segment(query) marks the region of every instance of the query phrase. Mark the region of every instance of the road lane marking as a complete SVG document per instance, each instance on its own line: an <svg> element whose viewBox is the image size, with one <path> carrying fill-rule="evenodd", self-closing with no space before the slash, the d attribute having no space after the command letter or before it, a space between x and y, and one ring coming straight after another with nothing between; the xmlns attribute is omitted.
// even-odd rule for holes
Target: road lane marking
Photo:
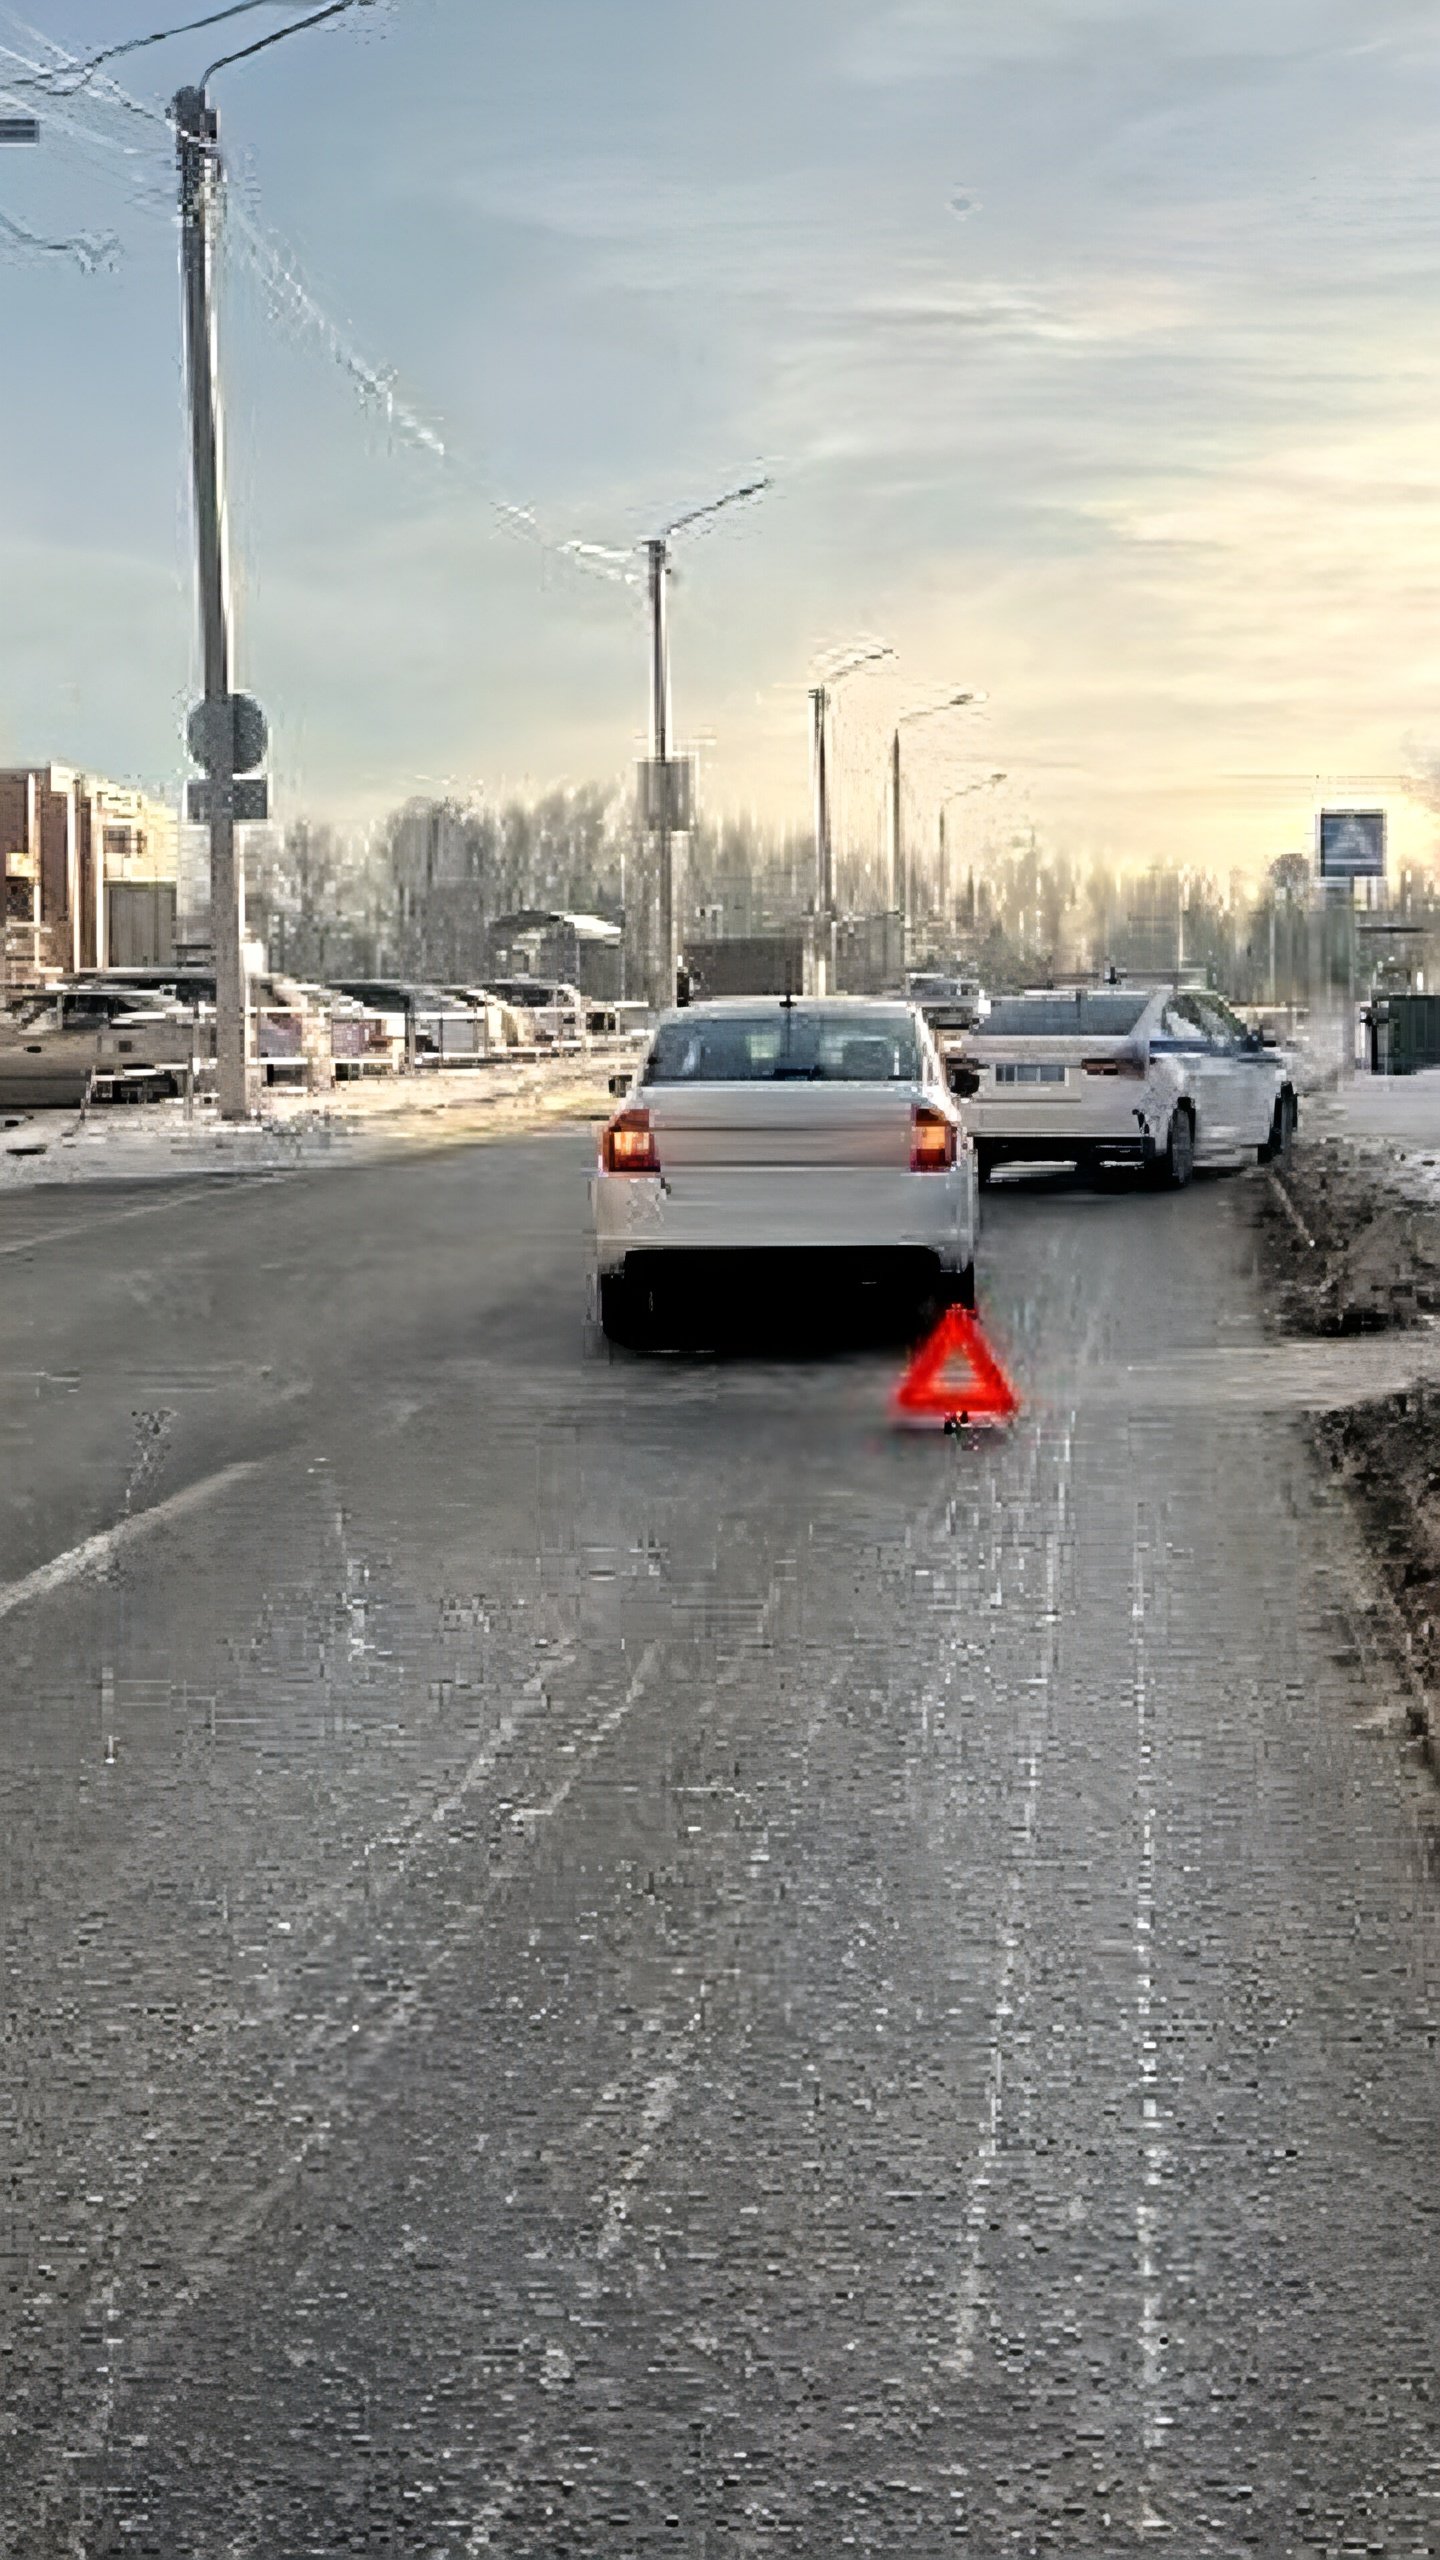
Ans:
<svg viewBox="0 0 1440 2560"><path fill-rule="evenodd" d="M1132 1553L1133 1674L1141 1834L1134 1919L1136 2028L1141 2115L1141 2179L1136 2202L1136 2252L1139 2283L1138 2331L1143 2456L1140 2531L1147 2535L1171 2530L1156 2506L1155 2458L1172 2423L1165 2407L1164 2324L1158 2253L1159 2192L1163 2186L1168 2154L1162 2133L1158 2087L1159 2049L1154 2026L1153 1948L1155 1923L1157 1806L1155 1798L1153 1720L1146 1642L1146 1560L1138 1511Z"/></svg>
<svg viewBox="0 0 1440 2560"><path fill-rule="evenodd" d="M653 2154L658 2139L673 2113L680 2082L679 2054L672 2055L670 2064L652 2078L642 2103L639 2120L640 2139L605 2198L603 2220L595 2251L596 2259L603 2264L616 2255L624 2241L632 2190L643 2174Z"/></svg>
<svg viewBox="0 0 1440 2560"><path fill-rule="evenodd" d="M43 1229L27 1237L0 1244L0 1257L12 1257L55 1242L76 1243L98 1230L143 1217L152 1216L199 1199L241 1188L250 1189L293 1178L290 1167L277 1171L239 1171L222 1174L207 1174L198 1182L186 1174L147 1177L152 1180L189 1181L190 1187L169 1192L162 1200L151 1199L103 1215L74 1220L71 1224ZM77 1183L75 1193L85 1188Z"/></svg>
<svg viewBox="0 0 1440 2560"><path fill-rule="evenodd" d="M1019 1811L1019 1842L1008 1882L999 1934L1000 1970L991 2014L978 2141L966 2191L952 2337L940 2363L953 2378L964 2381L973 2369L980 2316L985 2297L984 2242L992 2186L999 2162L1004 2107L1005 2055L1014 2005L1012 1998L1024 1920L1053 1683L1060 1656L1059 1562L1071 1529L1071 1493L1078 1408L1073 1395L1060 1427L1059 1464L1047 1502L1053 1502L1053 1518L1046 1536L1045 1606L1039 1620L1047 1639L1039 1673L1028 1683L1035 1700L1022 1741L1024 1780ZM1018 1534L1009 1541L1016 1555L1023 1555L1023 1535L1029 1521L1040 1460L1038 1437L1019 1507ZM1074 1368L1083 1373L1091 1364L1103 1321L1103 1309L1095 1307L1078 1346ZM1005 1544L997 1544L992 1608L1003 1607Z"/></svg>
<svg viewBox="0 0 1440 2560"><path fill-rule="evenodd" d="M1064 1425L1054 1492L1054 1518L1046 1537L1045 1604L1041 1620L1047 1639L1040 1669L1030 1683L1034 1703L1022 1743L1024 1776L1018 1816L1018 1832L999 1930L1000 1969L990 2017L978 2140L968 2180L961 2232L961 2264L954 2305L952 2340L942 2362L953 2378L964 2382L972 2372L985 2293L984 2237L991 2210L991 2191L998 2168L1004 2114L1005 2062L1030 1873L1033 1865L1039 1796L1054 1674L1058 1664L1061 1620L1058 1606L1059 1556L1069 1524L1069 1493L1076 1420L1072 1411ZM1034 1480L1033 1469L1024 1505L1027 1521Z"/></svg>
<svg viewBox="0 0 1440 2560"><path fill-rule="evenodd" d="M560 1748L575 1755L575 1764L549 1797L537 1806L515 1808L511 1816L512 1826L532 1838L541 1823L548 1820L564 1805L587 1766L630 1712L647 1685L662 1647L659 1638L645 1646L633 1675L620 1700L581 1738Z"/></svg>
<svg viewBox="0 0 1440 2560"><path fill-rule="evenodd" d="M238 1461L95 1534L39 1566L17 1581L0 1587L0 1619L88 1575L105 1573L122 1552L155 1527L166 1526L222 1495L257 1471L259 1460Z"/></svg>

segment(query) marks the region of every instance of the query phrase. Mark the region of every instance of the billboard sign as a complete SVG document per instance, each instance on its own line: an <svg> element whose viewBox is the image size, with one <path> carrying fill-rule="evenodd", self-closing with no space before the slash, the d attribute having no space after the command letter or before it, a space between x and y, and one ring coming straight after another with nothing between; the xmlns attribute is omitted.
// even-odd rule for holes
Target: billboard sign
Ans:
<svg viewBox="0 0 1440 2560"><path fill-rule="evenodd" d="M1321 812L1319 824L1319 864L1321 879L1348 880L1385 877L1386 824L1384 811L1331 810Z"/></svg>

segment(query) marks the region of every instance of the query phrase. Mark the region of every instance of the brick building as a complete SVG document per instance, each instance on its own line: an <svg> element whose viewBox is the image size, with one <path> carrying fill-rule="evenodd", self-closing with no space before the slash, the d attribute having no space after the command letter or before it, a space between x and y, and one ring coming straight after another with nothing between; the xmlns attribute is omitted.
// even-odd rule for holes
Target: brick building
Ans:
<svg viewBox="0 0 1440 2560"><path fill-rule="evenodd" d="M37 965L67 970L107 965L113 956L132 966L173 933L179 832L174 812L140 792L60 765L0 769L0 908L5 920L5 947L13 976ZM153 956L158 965L169 955L157 947Z"/></svg>

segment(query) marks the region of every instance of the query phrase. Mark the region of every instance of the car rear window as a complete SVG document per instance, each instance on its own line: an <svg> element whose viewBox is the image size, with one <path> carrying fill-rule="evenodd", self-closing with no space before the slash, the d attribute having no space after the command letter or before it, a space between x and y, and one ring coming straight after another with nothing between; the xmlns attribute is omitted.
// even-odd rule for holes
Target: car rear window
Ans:
<svg viewBox="0 0 1440 2560"><path fill-rule="evenodd" d="M1134 1031L1150 1000L1149 994L1081 991L1075 994L1047 994L1040 996L995 1000L983 1028L983 1038L1018 1037L1043 1038L1084 1036L1123 1037Z"/></svg>
<svg viewBox="0 0 1440 2560"><path fill-rule="evenodd" d="M907 1013L864 1016L777 1008L753 1014L701 1016L660 1026L643 1075L646 1083L769 1081L916 1082L922 1071L913 1018Z"/></svg>

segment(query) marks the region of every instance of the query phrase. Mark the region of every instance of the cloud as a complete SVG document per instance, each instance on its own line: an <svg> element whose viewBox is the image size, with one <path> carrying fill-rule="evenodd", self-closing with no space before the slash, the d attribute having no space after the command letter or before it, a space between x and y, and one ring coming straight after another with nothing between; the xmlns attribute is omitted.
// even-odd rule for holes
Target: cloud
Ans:
<svg viewBox="0 0 1440 2560"><path fill-rule="evenodd" d="M1402 59L1435 50L1436 32L1430 0L1368 0L1363 36L1358 36L1353 0L1202 0L1202 6L1167 0L994 0L886 0L841 48L842 74L863 85L886 86L929 80L953 70L1013 66L1037 69L1071 63L1092 71L1122 64L1219 65L1288 63L1320 52L1389 54Z"/></svg>

